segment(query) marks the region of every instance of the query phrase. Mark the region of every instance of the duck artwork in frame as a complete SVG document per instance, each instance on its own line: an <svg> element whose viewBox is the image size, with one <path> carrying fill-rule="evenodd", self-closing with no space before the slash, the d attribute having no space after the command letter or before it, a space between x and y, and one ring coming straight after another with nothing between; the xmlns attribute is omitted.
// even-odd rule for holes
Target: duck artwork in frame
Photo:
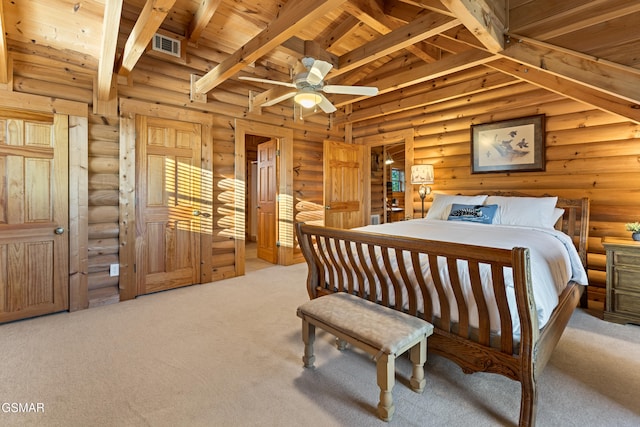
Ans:
<svg viewBox="0 0 640 427"><path fill-rule="evenodd" d="M545 115L542 114L520 118L471 126L471 173L507 172L516 171L545 171Z"/></svg>

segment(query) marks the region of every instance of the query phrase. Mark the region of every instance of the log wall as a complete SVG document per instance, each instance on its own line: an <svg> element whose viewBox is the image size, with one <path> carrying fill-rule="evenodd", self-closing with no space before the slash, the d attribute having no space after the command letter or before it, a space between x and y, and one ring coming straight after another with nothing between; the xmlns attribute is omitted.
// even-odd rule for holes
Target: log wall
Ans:
<svg viewBox="0 0 640 427"><path fill-rule="evenodd" d="M211 150L214 188L212 196L214 208L212 255L213 281L235 276L233 234L232 182L234 177L234 119L241 118L292 128L294 132L293 163L293 191L295 198L295 220L321 223L324 216L323 202L322 143L325 139L359 138L402 129L413 129L415 136L415 163L434 163L436 180L432 190L453 193L476 193L486 190L516 190L537 195L552 194L567 197L591 197L589 256L590 301L601 308L604 294L605 262L601 239L605 235L626 237L623 223L640 220L640 126L616 116L525 83L515 83L476 94L366 118L377 103L391 103L399 97L427 95L432 86L432 81L405 93L400 91L369 99L354 106L351 124L349 117L337 116L342 124L331 126L322 114L300 120L287 106L266 107L261 113L249 112L247 87L233 81L226 82L209 94L206 105L189 102L190 73L204 74L211 64L194 53L188 67L144 56L129 77L118 79L118 96L158 104L206 112L213 115ZM109 265L119 262L118 229L119 120L117 115L89 115L89 156L89 294L90 306L118 300L118 278L109 276ZM546 172L497 173L474 175L470 174L470 125L527 116L535 114L546 114ZM94 76L82 66L86 58L61 55L24 44L13 49L13 91L66 99L92 104ZM413 200L405 204L419 217L420 201L415 187ZM471 70L468 78L478 78L479 70ZM464 76L451 80L463 82Z"/></svg>
<svg viewBox="0 0 640 427"><path fill-rule="evenodd" d="M435 182L431 187L436 192L475 194L490 190L511 190L538 195L548 194L574 198L588 196L591 201L590 230L588 264L590 306L601 310L603 306L606 276L605 269L605 254L601 241L604 236L630 237L623 224L640 220L640 126L616 116L528 84L520 83L507 88L488 90L477 96L471 96L404 111L353 124L353 137L363 137L401 129L413 128L415 133L415 163L433 164L435 169ZM546 114L546 171L539 172L471 174L470 125L523 117L537 114ZM416 187L413 200L414 218L420 215L420 203ZM433 197L427 196L425 208L429 207Z"/></svg>

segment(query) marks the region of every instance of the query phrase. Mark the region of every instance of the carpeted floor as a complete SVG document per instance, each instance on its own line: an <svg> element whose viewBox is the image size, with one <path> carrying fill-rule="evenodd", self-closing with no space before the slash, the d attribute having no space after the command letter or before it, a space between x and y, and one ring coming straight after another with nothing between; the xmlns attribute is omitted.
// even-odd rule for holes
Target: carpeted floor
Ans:
<svg viewBox="0 0 640 427"><path fill-rule="evenodd" d="M497 375L481 374L467 375L446 359L430 356L426 367L427 385L423 395L412 392L406 385L412 368L406 358L398 359L394 419L388 424L376 418L378 394L374 364L367 355L357 350L337 351L329 334L318 332L315 370L302 369L300 321L295 314L296 307L308 299L305 288L306 264L287 267L274 266L251 272L243 277L144 296L131 301L72 313L62 313L0 326L0 425L77 426L471 426L516 425L520 401L520 385ZM640 426L640 326L610 324L577 309L540 380L537 419L539 426ZM27 405L38 412L15 412L17 404Z"/></svg>

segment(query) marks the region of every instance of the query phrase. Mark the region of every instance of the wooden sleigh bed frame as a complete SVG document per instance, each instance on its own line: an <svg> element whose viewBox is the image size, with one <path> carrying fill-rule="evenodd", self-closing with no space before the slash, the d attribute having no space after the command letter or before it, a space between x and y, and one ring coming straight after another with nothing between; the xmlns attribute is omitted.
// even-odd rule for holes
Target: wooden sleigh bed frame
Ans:
<svg viewBox="0 0 640 427"><path fill-rule="evenodd" d="M537 395L536 381L548 361L584 291L584 287L573 282L569 282L559 297L559 302L546 325L539 330L531 283L529 251L526 247L517 247L510 250L372 233L315 226L298 223L296 227L298 240L308 267L307 291L311 299L335 292L347 292L408 313L426 320L434 325L434 333L428 340L428 352L443 356L457 363L465 373L488 372L502 375L521 383L520 427L535 425ZM424 313L417 309L417 291L426 294L424 278L411 272L419 270L419 256L427 256L430 263L436 262L436 257L445 257L448 266L455 266L458 260L467 260L471 284L478 309L479 327L470 327L466 304L461 294L456 268L448 268L458 307L459 318L455 323L449 318L449 304L436 274L434 279L442 314L435 318L429 304L425 304ZM571 237L586 269L589 199L559 199L556 206L566 211L555 226ZM480 283L479 265L490 264L502 333L497 336L490 331L487 307ZM503 267L511 267L520 327L519 339L513 337L511 319L504 289ZM374 283L375 278L382 278L384 274L392 271L394 259L403 260L397 267L400 274L390 274L393 289L378 295L363 295L358 292L358 283ZM369 266L357 262L367 252L382 249L383 261ZM401 301L402 292L406 292L408 304L397 308L390 301ZM418 287L404 285L418 281ZM409 258L412 265L404 265Z"/></svg>

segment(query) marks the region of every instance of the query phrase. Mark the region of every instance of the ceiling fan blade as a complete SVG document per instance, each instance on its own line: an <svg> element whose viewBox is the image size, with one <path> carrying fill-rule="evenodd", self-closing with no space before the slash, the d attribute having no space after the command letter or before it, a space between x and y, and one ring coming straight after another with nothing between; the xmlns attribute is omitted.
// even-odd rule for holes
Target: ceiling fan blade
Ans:
<svg viewBox="0 0 640 427"><path fill-rule="evenodd" d="M337 109L324 95L320 94L319 95L321 96L322 100L318 105L325 113L331 113L336 111Z"/></svg>
<svg viewBox="0 0 640 427"><path fill-rule="evenodd" d="M328 72L332 69L333 65L325 61L319 60L314 60L313 64L309 70L307 78L307 82L312 85L316 85L321 83Z"/></svg>
<svg viewBox="0 0 640 427"><path fill-rule="evenodd" d="M326 85L321 89L326 93L339 94L354 95L358 95L373 96L378 94L378 88L374 87L362 86L355 86L333 85Z"/></svg>
<svg viewBox="0 0 640 427"><path fill-rule="evenodd" d="M290 82L284 82L265 79L246 76L239 76L238 79L243 80L264 83L279 85L289 87L296 88L295 84L294 84Z"/></svg>
<svg viewBox="0 0 640 427"><path fill-rule="evenodd" d="M287 93L286 93L274 98L267 101L262 104L261 106L266 107L274 105L282 101L286 100L295 96L297 92L298 91L292 91Z"/></svg>

